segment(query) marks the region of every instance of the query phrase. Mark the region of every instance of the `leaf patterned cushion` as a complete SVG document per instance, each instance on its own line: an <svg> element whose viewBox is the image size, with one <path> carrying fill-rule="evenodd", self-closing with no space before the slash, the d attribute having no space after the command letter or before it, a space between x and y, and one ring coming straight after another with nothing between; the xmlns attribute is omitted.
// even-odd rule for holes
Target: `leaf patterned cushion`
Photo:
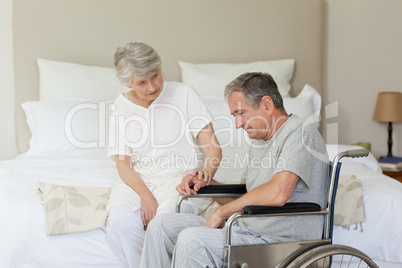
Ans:
<svg viewBox="0 0 402 268"><path fill-rule="evenodd" d="M107 215L106 207L112 188L104 187L76 186L63 186L39 182L39 186L37 191L37 195L40 201L44 206L46 231L47 236L55 235L59 235L72 233L83 232L99 228L105 228Z"/></svg>

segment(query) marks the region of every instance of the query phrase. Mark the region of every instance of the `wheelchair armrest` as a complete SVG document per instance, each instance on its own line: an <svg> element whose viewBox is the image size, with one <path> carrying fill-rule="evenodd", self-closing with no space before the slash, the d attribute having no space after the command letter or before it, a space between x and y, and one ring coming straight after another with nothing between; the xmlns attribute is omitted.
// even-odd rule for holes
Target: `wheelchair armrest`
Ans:
<svg viewBox="0 0 402 268"><path fill-rule="evenodd" d="M197 195L181 196L178 199L176 206L176 213L180 213L180 207L183 200L187 198L203 198L207 197L212 198L218 198L238 197L246 193L247 191L246 186L243 184L223 184L221 185L212 185L206 186L202 188L197 191Z"/></svg>
<svg viewBox="0 0 402 268"><path fill-rule="evenodd" d="M212 185L206 186L198 190L197 194L244 194L247 192L246 185L244 184L222 184L220 185Z"/></svg>
<svg viewBox="0 0 402 268"><path fill-rule="evenodd" d="M281 207L267 206L248 206L244 207L241 214L244 215L253 215L266 214L285 213L304 212L321 211L321 207L317 204L316 203L304 202L290 202L285 204L285 205Z"/></svg>

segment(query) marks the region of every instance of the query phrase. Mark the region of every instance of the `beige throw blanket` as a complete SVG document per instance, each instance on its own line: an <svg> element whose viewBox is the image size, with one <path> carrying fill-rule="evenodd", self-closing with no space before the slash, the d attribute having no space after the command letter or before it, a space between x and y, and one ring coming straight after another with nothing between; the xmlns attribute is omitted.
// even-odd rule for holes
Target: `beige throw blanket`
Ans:
<svg viewBox="0 0 402 268"><path fill-rule="evenodd" d="M360 181L353 175L344 175L339 177L338 187L337 192L335 203L334 216L334 225L339 225L345 228L349 229L352 224L363 223L366 219L362 189Z"/></svg>
<svg viewBox="0 0 402 268"><path fill-rule="evenodd" d="M56 185L39 182L39 186L37 193L40 203L44 205L45 215L46 235L57 235L89 231L98 228L105 228L107 215L106 206L111 192L111 188L103 187L66 186Z"/></svg>

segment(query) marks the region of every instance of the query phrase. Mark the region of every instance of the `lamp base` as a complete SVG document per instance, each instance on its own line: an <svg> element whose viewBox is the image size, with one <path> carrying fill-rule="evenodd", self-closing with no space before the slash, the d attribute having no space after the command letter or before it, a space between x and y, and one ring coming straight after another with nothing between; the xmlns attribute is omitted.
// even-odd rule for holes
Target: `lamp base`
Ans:
<svg viewBox="0 0 402 268"><path fill-rule="evenodd" d="M388 152L387 157L393 157L392 152L392 143L393 145L392 138L392 122L388 122Z"/></svg>

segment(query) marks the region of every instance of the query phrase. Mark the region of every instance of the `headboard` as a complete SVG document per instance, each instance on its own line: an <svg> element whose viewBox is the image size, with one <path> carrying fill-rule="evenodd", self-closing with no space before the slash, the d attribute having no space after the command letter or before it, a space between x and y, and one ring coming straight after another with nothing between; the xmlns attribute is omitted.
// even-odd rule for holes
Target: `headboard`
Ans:
<svg viewBox="0 0 402 268"><path fill-rule="evenodd" d="M113 67L113 55L116 48L132 41L140 41L150 44L159 52L162 58L164 79L181 81L178 60L196 63L239 63L264 60L293 58L296 62L291 94L296 95L307 82L322 94L323 34L323 0L201 0L121 0L117 1L103 0L35 0L14 0L13 23L14 35L16 122L18 148L22 152L27 150L30 134L20 105L26 100L38 100L38 72L36 59L40 58L84 64L109 67Z"/></svg>

